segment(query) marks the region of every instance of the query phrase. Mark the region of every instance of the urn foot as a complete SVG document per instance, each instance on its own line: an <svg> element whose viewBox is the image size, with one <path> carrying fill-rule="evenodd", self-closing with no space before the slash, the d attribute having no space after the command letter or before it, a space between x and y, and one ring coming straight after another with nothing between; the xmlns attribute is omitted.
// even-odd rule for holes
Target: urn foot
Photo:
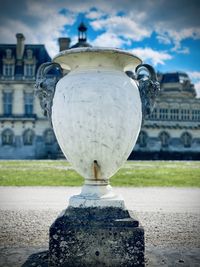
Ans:
<svg viewBox="0 0 200 267"><path fill-rule="evenodd" d="M71 197L69 201L69 206L76 208L81 208L98 207L102 207L100 208L107 207L113 207L118 208L125 209L125 205L124 200L121 195L116 195L113 191L111 186L107 184L85 184L82 188L81 194L77 195Z"/></svg>
<svg viewBox="0 0 200 267"><path fill-rule="evenodd" d="M91 267L95 266L114 267L119 267L144 266L144 231L142 227L139 227L139 222L132 217L129 211L118 208L109 207L105 208L76 208L68 207L60 217L58 217L51 227L50 230L49 261L49 267L61 266L64 267Z"/></svg>

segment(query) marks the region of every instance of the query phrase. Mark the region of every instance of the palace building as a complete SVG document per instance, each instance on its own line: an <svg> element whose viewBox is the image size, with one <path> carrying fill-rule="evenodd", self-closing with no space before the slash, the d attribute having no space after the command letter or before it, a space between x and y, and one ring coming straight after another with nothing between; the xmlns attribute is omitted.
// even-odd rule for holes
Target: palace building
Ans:
<svg viewBox="0 0 200 267"><path fill-rule="evenodd" d="M137 143L134 149L134 154L132 153L131 158L135 157L138 159L200 159L200 99L196 97L196 93L194 87L186 73L178 72L173 73L167 73L159 76L161 86L161 90L156 102L155 109L148 119L144 121Z"/></svg>
<svg viewBox="0 0 200 267"><path fill-rule="evenodd" d="M51 60L44 45L25 44L25 37L19 33L16 36L16 44L0 44L0 159L30 159L61 158L63 155L56 140L53 130L48 120L44 115L37 98L34 94L34 88L37 70L39 66L43 63ZM200 99L196 98L195 89L186 73L176 72L178 73L167 73L159 76L161 84L161 91L156 103L154 111L148 119L145 119L136 145L129 159L200 159ZM70 47L70 38L59 38L59 43L60 51L67 49L79 47L90 47L91 45L87 43L87 28L82 22L78 29L78 42Z"/></svg>
<svg viewBox="0 0 200 267"><path fill-rule="evenodd" d="M59 153L59 149L52 129L49 122L44 116L37 99L34 94L34 88L37 69L42 63L51 60L44 46L45 45L24 45L25 38L21 33L16 35L17 40L16 44L1 44L0 47L0 159L24 159L47 158Z"/></svg>

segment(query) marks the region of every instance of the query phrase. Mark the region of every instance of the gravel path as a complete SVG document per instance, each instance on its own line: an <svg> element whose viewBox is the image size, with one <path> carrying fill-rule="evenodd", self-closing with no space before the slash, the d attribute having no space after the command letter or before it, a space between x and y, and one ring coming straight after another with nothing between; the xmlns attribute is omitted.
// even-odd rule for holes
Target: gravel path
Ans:
<svg viewBox="0 0 200 267"><path fill-rule="evenodd" d="M200 189L192 189L140 188L136 189L125 188L121 189L115 189L123 194L128 208L133 210L135 214L145 229L146 251L146 266L200 266L200 203L199 199L200 193ZM48 233L49 227L61 211L66 205L66 198L78 192L79 188L9 188L0 188L0 263L0 267L14 267L21 266L30 254L43 250L48 249Z"/></svg>
<svg viewBox="0 0 200 267"><path fill-rule="evenodd" d="M146 245L161 246L169 246L173 245L173 248L178 248L179 246L186 247L198 247L200 244L200 218L199 214L185 213L175 213L153 212L134 212L145 229L146 241ZM1 231L0 236L0 244L4 247L11 247L42 246L48 246L48 229L59 213L53 210L43 211L37 211L32 210L28 211L1 211L1 216L0 227Z"/></svg>

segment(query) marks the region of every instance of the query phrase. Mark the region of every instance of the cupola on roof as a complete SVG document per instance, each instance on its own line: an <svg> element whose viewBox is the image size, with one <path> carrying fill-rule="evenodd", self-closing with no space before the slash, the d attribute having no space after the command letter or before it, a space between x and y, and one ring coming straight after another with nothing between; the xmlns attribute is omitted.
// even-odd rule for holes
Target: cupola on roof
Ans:
<svg viewBox="0 0 200 267"><path fill-rule="evenodd" d="M87 30L87 28L83 22L81 22L78 28L78 31L81 32L86 32Z"/></svg>
<svg viewBox="0 0 200 267"><path fill-rule="evenodd" d="M86 47L90 47L92 46L88 43L87 42L87 28L86 26L82 21L78 27L78 42L70 48Z"/></svg>

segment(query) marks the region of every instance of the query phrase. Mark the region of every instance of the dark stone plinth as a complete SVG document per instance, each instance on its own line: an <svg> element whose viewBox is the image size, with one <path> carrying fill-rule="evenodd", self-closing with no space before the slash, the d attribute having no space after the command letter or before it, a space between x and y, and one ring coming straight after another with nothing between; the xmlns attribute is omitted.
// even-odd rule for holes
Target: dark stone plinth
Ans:
<svg viewBox="0 0 200 267"><path fill-rule="evenodd" d="M60 266L65 267L98 267L102 266L107 267L117 267L121 266L125 267L136 266L144 266L144 231L142 227L139 227L138 221L132 218L129 211L118 208L75 208L69 207L56 220L50 228L49 261L49 267L56 267Z"/></svg>

